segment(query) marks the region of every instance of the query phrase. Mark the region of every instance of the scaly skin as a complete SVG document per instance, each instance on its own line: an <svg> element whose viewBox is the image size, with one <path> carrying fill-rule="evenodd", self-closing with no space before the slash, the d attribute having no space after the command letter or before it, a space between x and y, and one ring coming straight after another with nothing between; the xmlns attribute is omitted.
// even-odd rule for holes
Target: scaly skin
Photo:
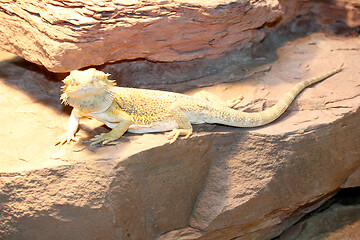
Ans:
<svg viewBox="0 0 360 240"><path fill-rule="evenodd" d="M64 80L63 94L61 96L63 103L68 104L74 107L69 120L67 133L57 139L57 144L63 144L72 141L78 128L79 118L83 116L93 117L103 122L113 130L109 132L98 135L91 139L92 145L100 143L105 144L118 139L127 131L138 133L167 131L172 130L169 134L170 143L174 143L181 134L189 138L193 131L192 124L209 123L214 123L237 127L255 127L265 125L279 118L286 110L298 94L305 88L341 71L342 65L336 69L321 76L302 81L296 85L288 92L273 106L265 111L252 113L243 112L232 109L242 100L241 96L231 101L227 104L221 103L217 97L208 93L202 92L193 96L170 92L162 91L130 88L116 87L114 81L108 80L108 75L100 71L93 69L82 71L73 71Z"/></svg>

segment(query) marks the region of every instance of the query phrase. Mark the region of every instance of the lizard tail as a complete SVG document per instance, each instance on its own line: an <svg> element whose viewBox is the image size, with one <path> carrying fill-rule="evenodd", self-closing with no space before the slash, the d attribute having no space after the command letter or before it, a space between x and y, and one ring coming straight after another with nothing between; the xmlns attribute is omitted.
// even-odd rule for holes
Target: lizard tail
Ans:
<svg viewBox="0 0 360 240"><path fill-rule="evenodd" d="M281 116L285 112L296 97L302 90L333 75L341 71L343 64L341 64L338 68L327 73L321 76L316 77L305 80L297 84L289 91L273 106L268 109L260 112L249 113L245 112L241 112L234 110L230 109L229 115L227 119L232 119L229 121L218 123L231 126L238 127L255 127L264 125L269 123L275 120Z"/></svg>

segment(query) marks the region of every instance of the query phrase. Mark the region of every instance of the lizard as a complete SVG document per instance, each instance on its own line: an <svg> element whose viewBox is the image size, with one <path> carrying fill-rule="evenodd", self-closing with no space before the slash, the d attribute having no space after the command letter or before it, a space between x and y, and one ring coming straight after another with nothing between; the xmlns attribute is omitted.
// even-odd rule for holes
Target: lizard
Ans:
<svg viewBox="0 0 360 240"><path fill-rule="evenodd" d="M172 130L168 135L171 144L175 142L180 135L187 139L193 132L192 124L212 123L236 127L256 127L265 125L277 119L285 112L296 97L302 90L341 71L343 64L337 68L320 76L301 81L294 86L273 106L260 112L242 112L233 108L241 101L242 97L235 98L227 104L220 102L216 96L202 92L193 96L166 91L121 87L116 86L115 80L109 80L107 74L94 68L72 71L63 81L62 93L60 98L63 103L73 107L68 123L68 128L66 133L56 139L56 144L61 145L68 142L75 141L75 134L78 128L80 117L92 117L102 122L113 130L97 135L91 139L91 145L99 144L103 145L118 139L127 131L135 133L163 132Z"/></svg>

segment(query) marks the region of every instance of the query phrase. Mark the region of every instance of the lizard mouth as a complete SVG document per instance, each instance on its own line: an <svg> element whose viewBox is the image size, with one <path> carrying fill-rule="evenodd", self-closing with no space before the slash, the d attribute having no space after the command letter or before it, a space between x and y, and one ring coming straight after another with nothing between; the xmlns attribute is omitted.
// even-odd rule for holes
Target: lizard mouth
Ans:
<svg viewBox="0 0 360 240"><path fill-rule="evenodd" d="M94 97L97 96L105 94L108 90L107 88L103 87L84 86L80 88L72 89L68 87L64 88L64 91L62 95L61 96L61 101L62 99L65 103L69 98L74 99L81 99L88 98L92 96Z"/></svg>
<svg viewBox="0 0 360 240"><path fill-rule="evenodd" d="M94 105L94 104L90 102L95 102L97 101L101 103L106 103L104 102L112 101L114 97L113 92L108 89L109 88L104 87L98 88L100 87L89 87L85 86L87 87L78 88L73 90L67 89L62 93L60 99L62 100L62 104L73 106L76 105L82 106L87 104Z"/></svg>
<svg viewBox="0 0 360 240"><path fill-rule="evenodd" d="M82 91L81 89L77 89L73 90L66 89L61 95L60 99L61 99L63 104L67 105L71 105L70 103L74 101L72 100L81 99L85 97L83 96L91 96L91 94L86 94L86 91Z"/></svg>

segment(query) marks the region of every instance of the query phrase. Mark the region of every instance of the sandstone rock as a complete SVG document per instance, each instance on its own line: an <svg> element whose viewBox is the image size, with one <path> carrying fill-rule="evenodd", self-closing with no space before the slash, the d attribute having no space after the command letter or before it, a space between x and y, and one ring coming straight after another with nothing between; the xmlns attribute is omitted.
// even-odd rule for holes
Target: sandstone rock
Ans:
<svg viewBox="0 0 360 240"><path fill-rule="evenodd" d="M344 188L359 187L360 185L360 167L352 173L348 178L346 181L341 187Z"/></svg>
<svg viewBox="0 0 360 240"><path fill-rule="evenodd" d="M266 33L277 27L289 22L295 18L311 12L318 22L326 24L342 21L353 28L359 26L359 12L358 3L354 0L338 0L331 3L305 0L283 1L272 0L261 1L228 0L206 1L190 1L186 0L164 1L149 0L145 1L73 1L14 1L0 0L0 21L7 24L0 24L0 47L37 64L43 65L49 70L55 72L66 72L88 66L132 59L143 59L163 62L186 61L202 58L214 58L237 48L251 48L252 44L261 41Z"/></svg>
<svg viewBox="0 0 360 240"><path fill-rule="evenodd" d="M197 58L218 56L239 43L244 42L260 41L264 36L264 31L257 28L275 21L280 17L278 1L260 2L254 2L230 0L208 1L188 1L184 0L170 1L103 1L24 1L14 3L2 0L0 16L6 24L2 24L0 30L3 33L0 38L2 48L18 55L32 62L43 65L50 70L56 72L65 72L86 66L95 65L127 59L134 59L145 58L152 61L186 61Z"/></svg>
<svg viewBox="0 0 360 240"><path fill-rule="evenodd" d="M334 240L353 239L360 239L360 205L349 205L347 206L339 204L335 204L328 209L313 216L295 225L281 235L280 240L288 240L295 239L299 240L316 239L330 239Z"/></svg>
<svg viewBox="0 0 360 240"><path fill-rule="evenodd" d="M203 125L196 126L194 135L188 140L181 139L169 146L165 133L140 135L128 134L111 145L98 148L90 148L87 141L91 135L109 130L90 120L84 120L77 136L79 142L59 147L53 145L53 140L63 132L68 116L62 110L59 99L61 83L56 81L54 75L19 58L11 59L0 62L0 102L2 131L0 135L0 237L8 240L17 239L105 239L229 239L237 237L241 239L269 239L280 234L283 230L333 195L346 180L360 166L359 135L360 117L359 74L358 67L360 46L357 38L343 37L329 37L325 34L313 34L307 37L294 40L277 49L277 61L262 67L265 71L250 67L251 74L243 81L233 82L244 77L228 72L182 84L167 86L179 92L190 87L196 92L200 86L224 98L230 98L242 93L245 99L242 105L250 111L265 108L272 104L295 83L305 78L315 76L338 66L343 61L345 66L342 72L304 91L295 101L286 114L272 124L260 128L242 129L221 126Z"/></svg>

